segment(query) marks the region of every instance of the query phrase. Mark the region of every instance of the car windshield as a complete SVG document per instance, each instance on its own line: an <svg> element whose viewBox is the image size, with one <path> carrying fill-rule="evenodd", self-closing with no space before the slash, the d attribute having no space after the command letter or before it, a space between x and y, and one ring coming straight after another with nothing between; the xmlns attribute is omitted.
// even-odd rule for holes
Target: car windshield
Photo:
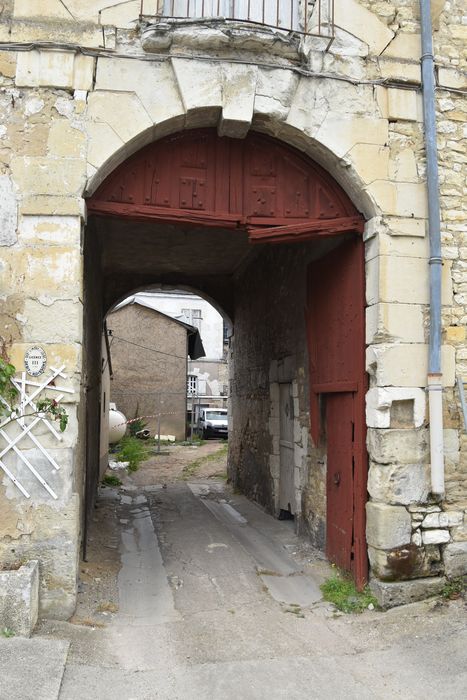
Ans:
<svg viewBox="0 0 467 700"><path fill-rule="evenodd" d="M218 411L214 411L212 412L206 412L206 419L211 420L224 420L227 418L227 414L223 412Z"/></svg>

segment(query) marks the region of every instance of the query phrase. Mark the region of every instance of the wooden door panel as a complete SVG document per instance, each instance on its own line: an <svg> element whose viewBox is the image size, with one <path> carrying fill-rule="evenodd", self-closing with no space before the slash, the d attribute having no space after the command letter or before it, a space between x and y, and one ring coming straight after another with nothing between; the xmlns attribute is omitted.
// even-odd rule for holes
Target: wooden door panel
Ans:
<svg viewBox="0 0 467 700"><path fill-rule="evenodd" d="M327 511L326 552L329 559L340 567L346 570L351 570L352 558L353 514L353 435L354 431L353 418L353 394L349 393L345 394L336 393L326 395L327 476Z"/></svg>
<svg viewBox="0 0 467 700"><path fill-rule="evenodd" d="M325 427L328 458L327 491L327 554L330 560L353 573L356 582L360 587L367 581L368 565L365 532L365 507L367 495L367 463L364 401L367 383L364 360L365 341L364 328L364 243L359 237L344 242L323 258L312 263L309 268L307 324L310 374L310 406L312 439L318 445ZM320 425L320 395L326 404L325 426ZM335 482L335 474L341 475L339 486Z"/></svg>

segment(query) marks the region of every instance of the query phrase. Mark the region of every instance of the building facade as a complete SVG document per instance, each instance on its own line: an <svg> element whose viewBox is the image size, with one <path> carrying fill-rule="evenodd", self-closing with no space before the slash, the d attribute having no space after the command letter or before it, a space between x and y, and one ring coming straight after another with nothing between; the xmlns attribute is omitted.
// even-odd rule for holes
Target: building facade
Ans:
<svg viewBox="0 0 467 700"><path fill-rule="evenodd" d="M179 321L189 324L199 331L205 355L196 359L188 358L187 379L187 398L188 422L191 423L191 414L193 409L193 423L196 427L200 406L214 406L223 407L227 406L229 377L227 357L229 329L220 313L206 300L192 293L175 290L162 292L140 292L134 298L163 313Z"/></svg>
<svg viewBox="0 0 467 700"><path fill-rule="evenodd" d="M418 1L333 0L298 4L296 17L275 16L281 30L248 22L244 13L235 20L186 18L159 3L119 2L108 0L6 0L0 18L0 221L3 351L22 373L25 352L38 345L46 352L48 373L58 370L70 421L60 440L45 426L31 429L14 450L8 447L17 428L6 426L0 477L0 561L39 559L41 566L41 609L44 616L67 617L74 611L83 520L92 495L92 475L98 472L102 325L107 311L130 294L159 285L192 289L215 302L232 323L231 362L232 423L229 444L229 474L235 485L275 514L289 509L299 529L362 584L368 577L383 604L407 601L441 590L444 580L467 572L467 445L455 376L467 377L466 320L466 26L463 0L432 2L442 253L442 376L442 415L429 414L427 404L430 282L426 165L421 86L420 5ZM435 426L443 438L442 459L446 485L433 487L429 442ZM43 475L54 496L31 474L24 457ZM162 21L156 12L180 16ZM46 460L37 440L55 461Z"/></svg>
<svg viewBox="0 0 467 700"><path fill-rule="evenodd" d="M187 404L186 391L188 358L190 350L195 354L192 342L190 347L189 334L197 333L194 328L144 305L136 300L118 308L108 315L106 323L110 337L109 341L112 366L112 379L110 387L111 399L129 420L140 417L153 435L171 436L179 441L186 438L186 412Z"/></svg>

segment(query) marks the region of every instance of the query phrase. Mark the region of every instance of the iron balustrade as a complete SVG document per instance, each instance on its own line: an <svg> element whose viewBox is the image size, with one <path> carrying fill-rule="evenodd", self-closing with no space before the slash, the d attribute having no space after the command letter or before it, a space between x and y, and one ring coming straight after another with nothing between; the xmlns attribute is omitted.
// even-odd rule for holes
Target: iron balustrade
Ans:
<svg viewBox="0 0 467 700"><path fill-rule="evenodd" d="M328 39L331 43L334 37L334 0L141 0L140 18L153 22L168 20L223 20L248 25L257 25L289 32L294 32L308 36L315 36Z"/></svg>

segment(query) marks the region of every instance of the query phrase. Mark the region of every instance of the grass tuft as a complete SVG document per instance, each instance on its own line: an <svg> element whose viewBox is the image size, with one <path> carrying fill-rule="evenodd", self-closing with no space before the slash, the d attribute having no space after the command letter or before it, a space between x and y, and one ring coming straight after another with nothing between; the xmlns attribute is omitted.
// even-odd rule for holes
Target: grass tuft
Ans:
<svg viewBox="0 0 467 700"><path fill-rule="evenodd" d="M116 446L117 449L115 454L116 460L124 462L129 462L128 471L136 471L142 462L148 458L149 454L148 448L144 442L136 438L129 436L122 439Z"/></svg>
<svg viewBox="0 0 467 700"><path fill-rule="evenodd" d="M118 487L122 485L122 482L117 476L113 475L105 475L102 480L102 484L106 486L113 486Z"/></svg>
<svg viewBox="0 0 467 700"><path fill-rule="evenodd" d="M5 638L11 638L15 636L15 635L14 631L7 627L3 627L5 628L0 629L0 635Z"/></svg>
<svg viewBox="0 0 467 700"><path fill-rule="evenodd" d="M447 581L441 593L442 597L448 600L453 600L462 597L467 591L467 581L464 576L459 577L447 580Z"/></svg>
<svg viewBox="0 0 467 700"><path fill-rule="evenodd" d="M360 593L356 588L354 582L344 572L338 572L325 581L320 587L325 600L332 603L341 611L345 613L360 613L372 606L370 609L375 609L379 607L376 599L367 586Z"/></svg>

